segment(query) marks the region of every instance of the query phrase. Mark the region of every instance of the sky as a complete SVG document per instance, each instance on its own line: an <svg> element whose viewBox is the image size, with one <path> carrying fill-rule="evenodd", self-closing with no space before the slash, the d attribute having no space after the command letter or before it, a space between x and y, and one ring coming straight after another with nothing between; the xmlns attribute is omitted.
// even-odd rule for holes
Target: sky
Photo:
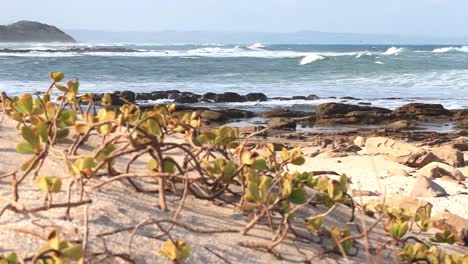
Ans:
<svg viewBox="0 0 468 264"><path fill-rule="evenodd" d="M440 37L468 37L468 0L462 0L130 0L3 0L0 9L0 24L8 24L20 20L33 20L55 25L63 29L82 29L112 31L158 31L167 30L188 31L192 30L211 31L288 32L306 30L328 32L343 32L433 36Z"/></svg>

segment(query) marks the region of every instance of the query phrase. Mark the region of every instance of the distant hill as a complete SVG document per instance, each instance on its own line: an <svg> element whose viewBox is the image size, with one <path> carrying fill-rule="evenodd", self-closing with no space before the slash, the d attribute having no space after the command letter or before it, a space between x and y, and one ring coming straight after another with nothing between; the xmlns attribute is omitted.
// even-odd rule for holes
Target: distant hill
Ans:
<svg viewBox="0 0 468 264"><path fill-rule="evenodd" d="M145 32L111 32L91 30L75 30L71 29L67 31L73 34L77 40L85 42L112 42L135 43L158 43L162 44L185 43L201 44L206 43L234 44L251 43L292 44L374 44L392 45L415 44L419 45L426 44L468 44L468 37L449 38L445 37L393 35L383 34L343 33L309 31L289 32L282 33L260 32L220 32L198 31L167 31Z"/></svg>
<svg viewBox="0 0 468 264"><path fill-rule="evenodd" d="M61 42L72 43L76 42L74 38L65 33L61 30L54 26L49 25L37 22L29 21L20 21L13 24L4 26L0 26L0 42Z"/></svg>

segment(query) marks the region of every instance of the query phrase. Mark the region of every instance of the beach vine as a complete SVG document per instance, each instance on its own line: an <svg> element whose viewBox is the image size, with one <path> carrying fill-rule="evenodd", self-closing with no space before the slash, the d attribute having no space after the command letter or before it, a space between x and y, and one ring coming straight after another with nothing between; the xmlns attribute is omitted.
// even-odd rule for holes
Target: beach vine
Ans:
<svg viewBox="0 0 468 264"><path fill-rule="evenodd" d="M206 234L239 232L247 237L239 246L267 252L280 259L308 263L312 263L317 256L299 255L296 260L285 259L277 246L287 240L323 244L322 255L339 254L345 259L358 255L362 238L368 241L369 232L381 224L388 235L380 244L366 245L366 254L380 255L385 251L396 251L403 262L411 263L418 262L456 264L468 264L468 257L446 252L434 245L460 243L460 239L449 230L437 234L428 242L417 235L430 229L431 205L426 205L413 212L391 209L383 204L365 212L372 213L373 223L363 230L353 231L349 228L325 225L327 218L339 207L349 207L352 213L348 223L354 223L357 204L349 194L350 179L343 174L337 179L311 172L292 171L290 167L304 165L305 159L299 148L277 149L272 143L254 144L251 139L264 131L241 137L238 128L224 126L203 132L201 120L196 112L176 115L176 105L160 105L143 109L138 105L127 102L119 107L113 105L111 96L105 93L99 101L90 93L79 94L79 80L65 80L62 72L49 73L52 85L42 94L26 94L10 97L5 93L1 93L1 108L3 114L16 121L22 140L16 144L16 152L28 156L28 160L19 166L18 170L0 176L0 180L10 179L12 196L0 198L6 205L0 209L0 219L6 211L25 214L59 208L65 208L64 219L71 219L71 210L92 205L91 193L119 181L130 186L133 191L154 196L161 211L176 211L172 217L164 219L147 218L139 224L96 235L103 239L115 233L129 232L127 252L92 252L88 247L87 235L71 241L61 237L64 230L52 229L45 235L37 230L16 229L12 231L30 234L44 240L45 244L25 257L12 252L0 258L0 263L65 263L77 261L93 261L114 258L133 263L132 243L138 230L149 225L155 226L162 232L153 238L166 240L159 250L161 255L174 262L182 262L190 256L190 244L170 233L175 228L181 228L189 232ZM247 224L229 229L200 229L178 220L188 196L204 200L233 204L245 217ZM44 198L42 206L31 206L22 202L21 188L26 180L34 181ZM42 170L46 160L60 158L67 170L68 175L43 175ZM259 243L246 236L259 225L267 225L272 231L271 243ZM297 213L304 209L322 207L324 213L302 216ZM310 234L305 236L296 231L295 223L299 217ZM84 148L90 137L99 137L100 144L91 150ZM180 196L180 201L176 208L168 208L167 196ZM155 188L150 190L139 184L138 179L152 179ZM135 171L134 164L139 161L146 163L147 171ZM57 200L56 193L66 192L66 200ZM214 253L220 260L229 263L222 254ZM180 136L183 140L173 140L175 135ZM182 153L178 159L172 153Z"/></svg>

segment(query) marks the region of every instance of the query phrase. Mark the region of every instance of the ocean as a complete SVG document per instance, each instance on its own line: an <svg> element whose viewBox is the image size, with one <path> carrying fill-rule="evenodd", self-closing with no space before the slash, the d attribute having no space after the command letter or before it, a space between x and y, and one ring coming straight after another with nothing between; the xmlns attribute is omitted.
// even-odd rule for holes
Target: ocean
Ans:
<svg viewBox="0 0 468 264"><path fill-rule="evenodd" d="M191 44L176 44L172 45L105 43L99 44L82 43L73 45L53 44L0 44L0 89L11 95L29 92L46 90L49 85L48 72L61 70L70 78L79 78L82 92L104 92L130 90L137 92L147 92L174 89L202 94L208 92L235 92L242 94L260 91L270 97L285 97L315 94L322 99L310 101L303 100L232 103L224 106L230 107L264 109L275 107L290 107L304 110L311 109L320 103L332 101L345 101L339 97L349 96L356 97L358 101L392 109L410 102L439 103L450 109L468 108L468 46L394 46L372 45L310 45L240 44L234 45L212 44L197 45Z"/></svg>

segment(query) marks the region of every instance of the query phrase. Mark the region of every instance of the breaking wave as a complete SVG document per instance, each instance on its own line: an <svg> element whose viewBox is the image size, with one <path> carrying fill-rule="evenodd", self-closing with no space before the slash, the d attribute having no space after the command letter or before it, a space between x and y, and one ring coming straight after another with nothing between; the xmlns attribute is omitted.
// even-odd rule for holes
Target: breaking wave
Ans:
<svg viewBox="0 0 468 264"><path fill-rule="evenodd" d="M449 47L437 48L432 51L434 53L439 53L456 52L467 52L468 54L468 46L464 46L460 47Z"/></svg>
<svg viewBox="0 0 468 264"><path fill-rule="evenodd" d="M324 59L324 57L317 54L311 54L306 56L300 61L300 63L298 64L303 65L309 64L311 63L320 60Z"/></svg>
<svg viewBox="0 0 468 264"><path fill-rule="evenodd" d="M390 48L386 50L383 54L386 55L398 55L404 51L404 48L390 47Z"/></svg>

